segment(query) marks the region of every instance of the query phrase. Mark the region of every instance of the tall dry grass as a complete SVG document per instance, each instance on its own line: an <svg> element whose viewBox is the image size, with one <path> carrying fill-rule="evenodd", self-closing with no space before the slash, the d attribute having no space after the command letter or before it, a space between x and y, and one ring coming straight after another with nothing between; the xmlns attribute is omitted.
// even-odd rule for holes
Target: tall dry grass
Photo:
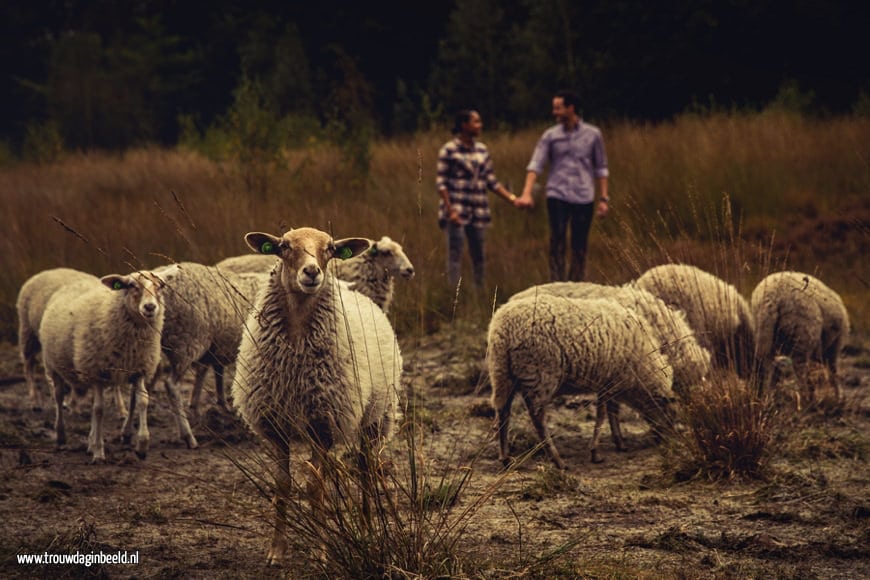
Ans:
<svg viewBox="0 0 870 580"><path fill-rule="evenodd" d="M6 234L0 242L0 337L15 340L14 300L25 278L48 267L67 266L101 274L184 259L208 263L247 251L241 237L252 229L278 233L292 226L310 225L345 235L390 236L403 243L418 272L415 280L398 288L393 317L401 334L425 332L460 315L486 320L495 300L547 279L547 228L542 196L534 212L519 212L493 196L494 224L487 234L488 288L478 295L469 285L448 289L444 272L445 240L435 221L437 199L433 186L437 150L450 136L432 132L373 144L371 174L363 183L348 170L337 150L319 142L286 154L286 163L263 167L265 190L249 193L250 170L181 150L142 149L121 154L75 153L49 165L22 164L0 171L0 194L7 212ZM768 271L788 267L810 271L841 292L860 333L870 318L867 259L870 213L870 119L854 117L819 120L768 111L760 114L685 115L662 125L619 123L603 127L610 161L613 204L611 216L596 222L591 236L588 277L598 282L625 282L652 264L670 260L688 261L720 275L746 293ZM498 176L516 192L522 187L527 161L541 130L483 134L492 151Z"/></svg>

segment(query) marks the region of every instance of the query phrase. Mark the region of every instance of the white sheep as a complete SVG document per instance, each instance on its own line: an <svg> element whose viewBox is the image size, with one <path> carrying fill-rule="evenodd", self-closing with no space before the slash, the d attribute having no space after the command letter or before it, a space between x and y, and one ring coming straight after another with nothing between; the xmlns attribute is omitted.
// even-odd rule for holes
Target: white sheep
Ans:
<svg viewBox="0 0 870 580"><path fill-rule="evenodd" d="M590 445L592 462L601 462L597 448L603 422L609 406L622 402L637 410L656 432L671 423L671 408L673 372L645 318L608 299L583 300L547 295L539 295L533 298L508 302L496 311L489 325L487 361L492 387L491 404L495 411L501 462L509 462L508 432L513 398L518 393L522 395L539 438L544 444L552 461L560 468L566 467L549 434L546 422L547 407L558 392L571 389L596 393L596 421ZM618 449L624 448L618 424L611 420L611 433Z"/></svg>
<svg viewBox="0 0 870 580"><path fill-rule="evenodd" d="M105 461L103 430L103 390L128 382L134 385L139 409L138 456L145 457L150 439L147 423L148 394L146 384L156 372L160 359L160 333L163 325L164 311L161 293L166 279L171 278L173 271L165 271L159 276L151 272L136 272L126 276L110 274L97 281L86 280L66 285L56 290L47 304L39 330L46 376L54 391L56 416L55 425L58 445L63 445L66 441L63 413L63 399L67 386L80 396L92 389L94 400L88 446L95 462ZM131 410L123 431L125 441L129 441L135 407L131 398ZM179 411L181 405L176 393L170 392L170 398Z"/></svg>
<svg viewBox="0 0 870 580"><path fill-rule="evenodd" d="M696 267L684 264L667 264L650 268L633 283L638 287L659 297L668 305L684 311L688 322L694 331L700 344L710 351L713 365L718 368L733 369L740 376L746 378L750 376L753 367L755 346L754 329L754 320L748 303L732 285L719 278Z"/></svg>
<svg viewBox="0 0 870 580"><path fill-rule="evenodd" d="M34 381L36 357L43 349L39 337L39 329L48 301L58 289L66 285L82 281L96 282L100 279L93 275L70 268L55 268L40 272L28 279L22 286L17 297L16 306L19 323L18 341L21 358L23 363L24 374L33 411L42 411L44 397Z"/></svg>
<svg viewBox="0 0 870 580"><path fill-rule="evenodd" d="M347 282L352 290L358 291L368 297L388 313L393 299L395 277L400 276L405 279L412 279L415 273L414 267L400 244L387 236L383 236L380 240L370 240L370 249L362 255L343 261L332 262L333 274L340 280ZM224 259L216 264L220 270L234 272L268 272L275 266L276 260L274 256L258 254L248 254Z"/></svg>
<svg viewBox="0 0 870 580"><path fill-rule="evenodd" d="M839 295L815 277L801 272L788 271L771 274L762 279L752 292L750 301L755 320L757 361L762 385L770 379L774 385L777 378L768 376L775 369L774 360L779 354L792 358L797 375L807 388L810 403L814 400L814 381L809 380L809 362L818 362L824 364L829 372L835 395L839 398L838 358L841 348L848 338L850 326L848 313Z"/></svg>
<svg viewBox="0 0 870 580"><path fill-rule="evenodd" d="M244 421L276 451L275 529L268 557L270 564L280 562L286 550L285 527L286 506L291 490L290 441L305 441L311 446L313 474L319 471L326 453L336 444L357 443L378 453L391 436L399 417L398 402L402 363L396 336L385 314L368 298L337 283L327 264L334 257L345 259L369 250L369 240L354 238L334 241L327 233L311 228L292 229L279 237L263 233L249 233L244 238L251 248L280 258L266 285L261 289L242 338L232 390L237 408ZM313 500L318 499L312 477L309 487Z"/></svg>
<svg viewBox="0 0 870 580"><path fill-rule="evenodd" d="M370 249L358 257L342 261L333 262L336 277L349 283L351 289L362 293L374 301L385 313L389 312L394 293L394 278L400 276L407 280L413 278L415 271L413 265L405 253L401 245L384 235L379 241L372 240Z"/></svg>
<svg viewBox="0 0 870 580"><path fill-rule="evenodd" d="M266 274L236 273L192 262L177 263L178 271L164 293L167 312L163 329L161 345L169 363L169 371L163 379L175 389L192 366L196 373L189 406L191 417L199 416L199 402L206 371L211 367L215 374L215 387L218 405L225 410L229 410L224 391L224 369L235 362L244 322L253 304L259 285L267 280ZM180 433L184 437L189 438L195 447L195 439L191 433Z"/></svg>
<svg viewBox="0 0 870 580"><path fill-rule="evenodd" d="M260 254L246 254L225 258L214 265L222 272L230 272L239 274L246 273L268 273L277 264L278 260L275 256Z"/></svg>
<svg viewBox="0 0 870 580"><path fill-rule="evenodd" d="M681 397L685 398L688 394L689 390L700 385L708 376L711 370L711 356L708 350L699 344L692 329L689 325L683 311L670 307L658 297L634 285L618 286L603 285L587 282L554 282L531 287L512 296L509 301L527 299L546 294L568 298L593 299L598 298L614 300L624 307L645 317L650 324L650 328L661 345L663 354L667 356L669 363L673 369L674 382L673 389Z"/></svg>

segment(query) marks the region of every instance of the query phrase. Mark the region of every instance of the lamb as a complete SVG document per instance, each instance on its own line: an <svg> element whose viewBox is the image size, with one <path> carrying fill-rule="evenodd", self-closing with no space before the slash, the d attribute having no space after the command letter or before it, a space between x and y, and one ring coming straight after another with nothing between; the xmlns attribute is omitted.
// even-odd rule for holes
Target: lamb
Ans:
<svg viewBox="0 0 870 580"><path fill-rule="evenodd" d="M22 286L17 297L16 306L19 323L19 350L23 364L24 374L33 411L42 411L44 397L34 381L36 357L43 349L39 337L39 329L48 301L56 291L66 285L82 281L90 281L95 282L99 280L96 276L70 268L55 268L40 272L28 279Z"/></svg>
<svg viewBox="0 0 870 580"><path fill-rule="evenodd" d="M125 276L112 274L95 281L88 279L66 285L56 290L46 306L39 330L47 379L54 391L56 417L55 426L58 446L66 443L66 436L62 410L65 391L68 387L80 396L93 387L94 399L88 449L95 463L105 461L103 433L103 393L105 388L128 382L134 385L139 407L139 424L137 454L144 459L150 439L147 423L148 392L145 384L156 372L160 359L160 338L164 317L162 290L166 281L175 274L169 269L158 275L153 272L136 272ZM128 416L123 432L125 441L129 441L133 422ZM179 410L180 404L177 394L169 391L170 398ZM135 408L131 397L131 417Z"/></svg>
<svg viewBox="0 0 870 580"><path fill-rule="evenodd" d="M776 382L774 359L778 355L785 355L792 359L798 377L807 386L809 401L814 402L814 381L809 380L809 361L825 364L836 396L839 400L838 355L849 334L850 326L848 313L839 295L815 277L800 272L788 271L771 274L761 280L751 294L750 302L756 325L756 353L760 379L764 385L769 379L773 386Z"/></svg>
<svg viewBox="0 0 870 580"><path fill-rule="evenodd" d="M385 235L379 241L370 240L371 247L363 255L339 262L332 262L330 267L334 268L333 274L340 280L347 282L351 289L366 295L388 314L394 294L394 279L398 276L408 279L413 278L415 271L413 265L405 253L401 245ZM268 272L276 265L275 256L251 254L227 258L217 263L216 267L223 271L240 272Z"/></svg>
<svg viewBox="0 0 870 580"><path fill-rule="evenodd" d="M748 303L733 286L721 279L696 267L684 264L666 264L652 268L639 277L633 284L659 297L667 304L685 312L689 325L695 332L700 344L711 352L713 367L735 370L740 377L746 378L750 376L754 362L755 338L754 320Z"/></svg>
<svg viewBox="0 0 870 580"><path fill-rule="evenodd" d="M710 372L711 356L708 350L699 344L692 329L688 324L684 312L669 307L661 299L642 289L632 286L613 286L584 282L555 282L531 287L512 296L510 301L532 298L545 294L570 298L595 298L612 299L624 307L646 318L673 370L674 380L673 389L681 398L685 398L691 388L696 387L706 379Z"/></svg>
<svg viewBox="0 0 870 580"><path fill-rule="evenodd" d="M661 347L645 318L608 299L571 299L543 294L536 297L508 302L496 311L489 325L487 362L492 388L491 403L496 413L500 461L509 463L508 432L513 398L518 392L522 395L537 433L554 464L562 470L566 467L549 434L546 422L547 407L558 392L569 389L590 391L597 394L596 421L590 445L591 458L594 463L602 462L597 450L601 428L608 407L622 401L637 410L657 433L671 422L673 370L661 352ZM619 425L611 420L611 433L618 449L623 447Z"/></svg>
<svg viewBox="0 0 870 580"><path fill-rule="evenodd" d="M215 388L219 406L227 412L229 408L225 395L223 375L226 366L234 363L241 338L243 325L255 298L259 285L267 280L266 274L238 274L191 262L177 264L178 272L165 292L166 314L161 343L163 351L169 362L170 369L164 380L175 389L191 366L195 366L196 374L189 406L191 416L195 418L199 416L199 402L206 371L210 367L215 371ZM188 439L193 448L197 444L192 433L182 432L181 436Z"/></svg>
<svg viewBox="0 0 870 580"><path fill-rule="evenodd" d="M312 478L308 488L311 501L319 499L315 481L326 455L335 444L360 442L360 448L371 449L377 456L392 435L399 418L398 401L402 363L396 336L385 314L368 298L337 283L327 264L335 257L346 259L368 251L371 242L357 237L334 241L327 233L311 228L299 228L277 236L264 233L248 233L244 239L252 249L280 258L258 297L243 334L232 391L237 408L245 423L276 451L275 529L267 560L277 564L284 556L287 546L285 535L286 503L291 492L290 441L306 441L311 449ZM371 467L360 452L362 481Z"/></svg>

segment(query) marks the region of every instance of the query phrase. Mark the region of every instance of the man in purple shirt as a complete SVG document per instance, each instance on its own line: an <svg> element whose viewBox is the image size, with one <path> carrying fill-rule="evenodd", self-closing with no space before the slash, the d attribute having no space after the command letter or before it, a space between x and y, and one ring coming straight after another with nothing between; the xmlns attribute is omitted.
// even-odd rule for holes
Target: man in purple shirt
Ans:
<svg viewBox="0 0 870 580"><path fill-rule="evenodd" d="M517 207L534 207L532 192L536 180L549 162L550 168L546 186L547 207L551 232L549 265L551 281L580 281L584 279L587 243L594 210L596 186L599 194L596 214L603 218L609 210L607 158L602 133L597 127L583 122L577 111L578 96L570 91L560 91L553 97L553 114L558 123L546 130L537 144L527 169L527 176L523 192L516 202ZM572 258L566 279L565 262L567 229L570 222Z"/></svg>

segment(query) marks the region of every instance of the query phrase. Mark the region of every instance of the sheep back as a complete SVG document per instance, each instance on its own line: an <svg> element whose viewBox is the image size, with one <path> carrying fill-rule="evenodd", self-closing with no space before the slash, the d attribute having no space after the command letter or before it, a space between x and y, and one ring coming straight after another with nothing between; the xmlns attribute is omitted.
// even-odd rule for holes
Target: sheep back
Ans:
<svg viewBox="0 0 870 580"><path fill-rule="evenodd" d="M667 304L684 312L701 345L710 350L714 365L723 368L733 368L740 376L747 377L752 369L755 349L755 334L754 321L749 304L732 285L719 278L696 267L684 264L665 264L650 269L637 279L634 284L660 298Z"/></svg>

